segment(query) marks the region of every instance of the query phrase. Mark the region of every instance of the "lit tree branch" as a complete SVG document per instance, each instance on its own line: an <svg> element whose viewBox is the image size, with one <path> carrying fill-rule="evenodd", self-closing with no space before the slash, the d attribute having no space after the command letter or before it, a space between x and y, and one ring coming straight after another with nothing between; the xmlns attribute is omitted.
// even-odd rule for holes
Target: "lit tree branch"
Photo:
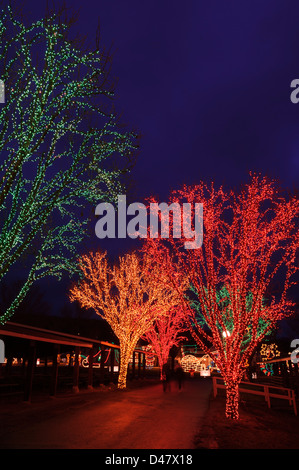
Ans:
<svg viewBox="0 0 299 470"><path fill-rule="evenodd" d="M33 280L49 275L61 277L63 272L72 273L76 268L75 260L79 243L87 233L87 218L81 214L84 207L96 204L103 199L113 201L122 189L122 177L131 167L133 154L137 146L136 135L132 132L120 132L116 116L110 106L114 93L107 76L107 59L100 50L86 51L80 49L66 37L66 27L55 14L27 26L17 20L9 6L0 13L0 54L1 76L6 88L6 103L0 107L0 209L1 213L0 238L0 282L15 265L26 257L29 263L28 278L8 312L1 312L0 322L4 323L12 315L16 305ZM112 168L118 154L117 168Z"/></svg>
<svg viewBox="0 0 299 470"><path fill-rule="evenodd" d="M282 196L275 182L257 175L252 175L249 184L245 185L239 193L225 192L222 188L216 189L213 184L209 186L203 183L190 187L184 186L181 190L173 192L170 202L203 203L203 220L204 234L202 248L187 251L183 246L185 238L178 239L170 238L168 242L161 239L147 240L146 249L158 262L167 264L171 281L179 293L189 319L190 330L197 344L210 355L219 368L227 386L227 396L226 415L231 418L238 418L238 385L243 376L247 362L258 345L269 331L274 328L277 321L292 313L295 304L288 296L295 281L295 276L298 271L298 215L299 203L296 196ZM171 272L179 270L183 279L189 280L189 292L183 291L179 281ZM280 292L273 292L274 283L279 278ZM174 269L169 253L178 261ZM194 310L195 302L198 308Z"/></svg>
<svg viewBox="0 0 299 470"><path fill-rule="evenodd" d="M70 290L70 301L79 301L80 305L88 309L92 308L96 313L107 321L119 340L121 360L118 384L118 388L125 388L128 365L138 341L145 332L150 329L154 321L163 316L168 314L169 310L177 305L179 301L179 297L176 291L169 286L168 278L160 268L158 264L153 264L150 258L146 256L142 257L136 253L129 254L119 258L119 262L113 266L109 265L105 253L98 252L83 256L80 260L80 265L82 280Z"/></svg>
<svg viewBox="0 0 299 470"><path fill-rule="evenodd" d="M182 333L186 331L185 314L184 309L178 307L173 309L165 316L156 320L152 326L152 327L141 337L151 345L153 350L157 356L160 369L160 379L162 380L163 373L162 373L164 364L166 364L169 356L170 351L173 346L178 346L180 342L187 338Z"/></svg>

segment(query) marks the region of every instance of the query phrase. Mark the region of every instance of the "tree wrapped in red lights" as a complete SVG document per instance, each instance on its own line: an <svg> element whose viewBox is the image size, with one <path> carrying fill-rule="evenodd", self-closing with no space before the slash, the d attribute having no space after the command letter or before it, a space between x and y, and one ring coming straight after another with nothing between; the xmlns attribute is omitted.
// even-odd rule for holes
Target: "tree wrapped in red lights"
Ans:
<svg viewBox="0 0 299 470"><path fill-rule="evenodd" d="M223 188L216 189L214 184L208 185L203 183L190 187L184 186L181 190L172 192L170 203L188 203L194 208L196 203L203 203L203 245L198 249L185 249L184 244L187 237L176 238L172 236L166 241L160 237L147 240L146 247L160 263L167 263L170 277L179 293L188 315L190 330L197 344L210 355L220 370L226 386L226 414L228 418L238 419L238 386L243 376L248 361L258 345L279 320L292 313L295 304L288 298L298 269L298 199L294 196L283 196L276 183L268 178L257 175L251 175L250 182L242 187L238 193L233 191L226 192ZM183 279L188 281L190 287L187 293L182 289L179 281L171 275L174 266L170 261L170 255L175 257ZM195 302L199 308L193 309Z"/></svg>
<svg viewBox="0 0 299 470"><path fill-rule="evenodd" d="M170 351L173 346L178 346L181 341L186 338L181 334L186 330L185 317L185 310L179 307L171 310L168 315L162 317L156 320L150 329L143 335L142 339L146 340L151 345L153 350L157 356L160 370L160 378L162 381L163 375L162 370L168 359Z"/></svg>
<svg viewBox="0 0 299 470"><path fill-rule="evenodd" d="M92 308L100 316L107 321L119 340L121 361L118 382L118 388L122 389L126 387L126 381L128 365L138 341L145 332L149 330L154 321L160 317L167 314L169 310L177 305L180 299L176 290L169 286L168 278L163 273L158 264L153 263L149 256L132 253L119 258L118 263L110 265L107 260L106 253L97 252L82 256L79 263L82 276L82 280L70 290L70 301L77 301L87 309Z"/></svg>

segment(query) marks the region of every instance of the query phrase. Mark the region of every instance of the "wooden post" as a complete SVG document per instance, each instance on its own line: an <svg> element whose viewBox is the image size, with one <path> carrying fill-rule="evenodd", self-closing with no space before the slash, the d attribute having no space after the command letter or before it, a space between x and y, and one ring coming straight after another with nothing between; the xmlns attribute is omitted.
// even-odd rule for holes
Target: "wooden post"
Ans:
<svg viewBox="0 0 299 470"><path fill-rule="evenodd" d="M76 346L75 349L75 358L73 368L73 392L77 393L78 391L79 393L79 353L80 351L78 346Z"/></svg>
<svg viewBox="0 0 299 470"><path fill-rule="evenodd" d="M136 378L135 377L136 359L135 361L135 351L133 351L132 362L132 379Z"/></svg>
<svg viewBox="0 0 299 470"><path fill-rule="evenodd" d="M114 365L115 353L114 348L111 348L110 356L111 360L110 359L111 371L111 380L113 380L114 372Z"/></svg>
<svg viewBox="0 0 299 470"><path fill-rule="evenodd" d="M213 381L213 393L214 399L217 395L217 377L214 376L212 377Z"/></svg>
<svg viewBox="0 0 299 470"><path fill-rule="evenodd" d="M89 366L88 371L88 389L93 390L93 364L94 348L94 344L90 349L88 359Z"/></svg>
<svg viewBox="0 0 299 470"><path fill-rule="evenodd" d="M31 401L32 391L33 379L35 367L36 355L36 348L35 341L30 341L30 342L27 367L26 371L26 375L24 393L24 401L30 402Z"/></svg>
<svg viewBox="0 0 299 470"><path fill-rule="evenodd" d="M100 382L103 383L104 381L104 376L105 356L105 346L101 344L101 352L100 369Z"/></svg>
<svg viewBox="0 0 299 470"><path fill-rule="evenodd" d="M138 379L140 378L141 374L141 354L142 353L138 352Z"/></svg>
<svg viewBox="0 0 299 470"><path fill-rule="evenodd" d="M292 390L290 389L288 389L287 392L289 404L291 406L293 403L292 394Z"/></svg>
<svg viewBox="0 0 299 470"><path fill-rule="evenodd" d="M266 385L264 385L264 387L265 399L268 405L268 409L269 408L271 407L270 400L269 391L269 387Z"/></svg>
<svg viewBox="0 0 299 470"><path fill-rule="evenodd" d="M147 354L143 353L143 364L142 377L145 378L146 362L146 355Z"/></svg>
<svg viewBox="0 0 299 470"><path fill-rule="evenodd" d="M297 410L296 399L295 392L296 391L292 390L292 397L294 412L297 417Z"/></svg>
<svg viewBox="0 0 299 470"><path fill-rule="evenodd" d="M56 344L54 344L53 348L53 352L52 371L51 382L50 391L50 395L52 396L56 396L57 389L58 375L58 356L60 347Z"/></svg>

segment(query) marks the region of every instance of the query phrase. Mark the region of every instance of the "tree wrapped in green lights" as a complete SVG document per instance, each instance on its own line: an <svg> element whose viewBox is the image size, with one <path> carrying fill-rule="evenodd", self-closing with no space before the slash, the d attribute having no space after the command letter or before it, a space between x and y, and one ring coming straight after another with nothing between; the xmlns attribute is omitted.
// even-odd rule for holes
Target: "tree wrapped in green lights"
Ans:
<svg viewBox="0 0 299 470"><path fill-rule="evenodd" d="M129 169L137 142L134 132L120 131L116 116L111 105L114 93L107 67L107 58L97 47L92 51L85 51L67 36L67 26L54 14L26 26L16 19L10 7L5 7L0 14L0 64L1 78L5 84L5 104L0 104L0 207L1 215L0 238L0 282L22 260L26 259L27 269L26 278L11 304L5 311L0 313L0 322L4 323L10 318L34 282L48 275L59 277L65 272L70 273L76 269L74 260L78 244L86 234L91 207L103 199L113 201L121 190L122 175Z"/></svg>
<svg viewBox="0 0 299 470"><path fill-rule="evenodd" d="M231 291L224 284L216 294L216 299L217 307L221 313L222 311L221 317L223 324L223 335L229 337L234 327L234 317L232 307ZM206 317L208 314L208 308L206 304L202 303L198 300L200 296L198 292L194 286L190 286L186 293L186 298L195 313L196 322L206 331L208 331L208 326L206 321ZM266 317L260 316L257 321L257 337L267 336L272 333L271 324L273 328L273 324L268 322ZM252 325L249 323L240 343L241 352L246 351L246 349L251 340L252 329ZM253 303L253 296L251 292L245 294L245 302L247 313L251 311ZM266 309L266 302L264 299L262 308ZM208 290L204 288L206 297L208 294ZM217 327L221 329L221 325L217 321Z"/></svg>

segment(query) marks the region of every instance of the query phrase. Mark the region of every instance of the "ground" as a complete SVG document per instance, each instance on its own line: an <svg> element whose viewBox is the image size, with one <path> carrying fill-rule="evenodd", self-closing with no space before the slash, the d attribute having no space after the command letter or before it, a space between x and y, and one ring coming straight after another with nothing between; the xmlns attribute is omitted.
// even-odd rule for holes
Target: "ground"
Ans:
<svg viewBox="0 0 299 470"><path fill-rule="evenodd" d="M211 381L192 380L186 381L180 391L176 382L171 383L171 389L164 392L162 384L156 380L152 383L145 381L133 384L126 390L103 389L102 391L84 392L74 395L65 394L46 401L34 401L30 404L6 404L0 408L0 448L5 449L121 449L194 449L194 438L199 422L206 412L211 391Z"/></svg>
<svg viewBox="0 0 299 470"><path fill-rule="evenodd" d="M0 449L191 449L200 451L204 449L299 449L299 416L295 416L292 408L286 403L277 403L269 410L265 402L245 397L240 404L240 418L237 422L225 419L225 399L222 393L213 398L211 378L199 378L186 380L181 391L176 383L172 383L171 389L164 392L161 383L146 380L133 382L126 391L115 390L112 386L90 391L82 391L77 394L64 393L54 398L34 399L31 404L7 402L0 403Z"/></svg>
<svg viewBox="0 0 299 470"><path fill-rule="evenodd" d="M215 398L211 396L209 401L209 405L206 415L202 421L195 438L195 447L199 449L205 448L220 449L299 449L299 416L295 416L293 408L284 402L276 401L271 409L268 409L266 403L260 400L255 400L248 396L240 401L240 417L238 421L228 420L225 416L225 396L219 396Z"/></svg>

